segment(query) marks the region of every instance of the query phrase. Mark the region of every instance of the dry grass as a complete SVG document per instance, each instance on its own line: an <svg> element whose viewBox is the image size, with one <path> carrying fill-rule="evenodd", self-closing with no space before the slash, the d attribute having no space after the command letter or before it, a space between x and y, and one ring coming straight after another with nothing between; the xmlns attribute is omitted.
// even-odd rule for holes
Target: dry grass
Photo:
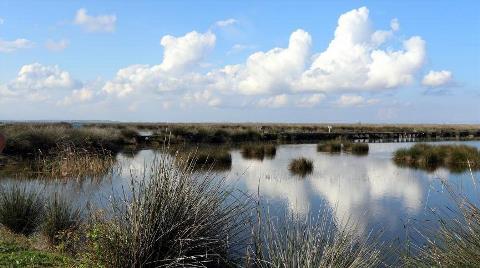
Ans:
<svg viewBox="0 0 480 268"><path fill-rule="evenodd" d="M343 227L339 226L335 221L327 217L326 210L318 220L306 217L289 215L282 221L272 217L267 213L259 213L256 224L253 230L253 247L250 251L247 259L249 264L254 267L270 268L277 267L379 267L382 262L382 246L378 241L377 236L370 236L366 238L362 238L355 233L355 227L351 225Z"/></svg>
<svg viewBox="0 0 480 268"><path fill-rule="evenodd" d="M83 178L87 177L94 178L100 178L112 172L115 168L116 159L109 153L111 152L105 150L97 152L84 149L77 149L68 145L66 146L58 146L56 153L51 156L42 156L33 162L33 169L38 176L50 178Z"/></svg>
<svg viewBox="0 0 480 268"><path fill-rule="evenodd" d="M444 182L445 186L450 194L454 202L454 207L438 208L432 208L437 223L440 227L432 229L430 225L426 226L420 226L416 230L426 241L425 243L409 244L410 249L404 257L405 266L414 267L480 267L480 209L478 203L478 199L475 201L464 194L454 189L448 182ZM472 180L477 181L474 177L472 172ZM479 193L477 188L476 193L478 198Z"/></svg>

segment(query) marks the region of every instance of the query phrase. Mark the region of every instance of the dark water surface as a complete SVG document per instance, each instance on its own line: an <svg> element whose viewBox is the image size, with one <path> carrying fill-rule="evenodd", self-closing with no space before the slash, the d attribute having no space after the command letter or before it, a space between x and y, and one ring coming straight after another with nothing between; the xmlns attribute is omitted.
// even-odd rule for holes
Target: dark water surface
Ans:
<svg viewBox="0 0 480 268"><path fill-rule="evenodd" d="M412 146L414 143L371 143L369 155L357 156L349 154L335 154L316 152L316 144L278 145L275 158L259 160L243 158L238 148L232 150L232 166L230 170L218 172L218 176L225 176L228 182L248 194L255 196L259 192L263 202L269 205L272 214L283 214L288 211L301 215L310 215L317 216L328 208L332 208L332 216L341 223L354 222L359 226L359 232L365 234L370 230L380 228L385 230L385 239L399 238L404 239L407 233L407 226L433 218L430 208L444 208L451 203L451 199L441 181L446 180L478 202L478 190L469 171L462 173L452 173L442 167L432 172L396 166L391 159L394 151L399 148ZM140 176L158 153L152 150L143 150L134 155L121 154L117 156L121 171L116 175L110 175L100 179L44 180L23 180L19 178L8 177L0 178L0 185L18 182L27 184L31 187L39 187L46 193L53 191L60 192L81 204L91 203L100 206L104 205L112 193L128 189L131 174ZM314 165L314 172L304 177L293 175L288 170L289 162L296 157L305 157L311 159ZM480 142L461 142L479 148ZM473 177L480 180L480 172L473 172Z"/></svg>

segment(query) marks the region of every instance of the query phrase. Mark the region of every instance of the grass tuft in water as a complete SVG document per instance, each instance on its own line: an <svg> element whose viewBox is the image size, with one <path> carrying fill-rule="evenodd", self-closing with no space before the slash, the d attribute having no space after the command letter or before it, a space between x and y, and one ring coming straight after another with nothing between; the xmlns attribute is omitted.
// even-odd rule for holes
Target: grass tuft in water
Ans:
<svg viewBox="0 0 480 268"><path fill-rule="evenodd" d="M338 140L332 140L324 142L318 144L317 147L317 151L322 152L326 152L337 153L341 152L342 148L342 142Z"/></svg>
<svg viewBox="0 0 480 268"><path fill-rule="evenodd" d="M275 157L276 153L276 146L273 144L251 144L242 147L241 152L242 156L247 159L255 159L262 160L266 157L271 159Z"/></svg>
<svg viewBox="0 0 480 268"><path fill-rule="evenodd" d="M289 167L290 172L296 175L305 176L313 172L313 164L312 160L307 159L303 157L295 159L294 159L290 162Z"/></svg>
<svg viewBox="0 0 480 268"><path fill-rule="evenodd" d="M403 148L396 151L393 157L394 161L399 165L425 169L429 170L433 170L439 167L445 167L451 169L449 170L459 172L467 170L469 168L476 169L480 169L480 151L474 147L463 145L432 145L420 143L413 145L410 149Z"/></svg>
<svg viewBox="0 0 480 268"><path fill-rule="evenodd" d="M4 226L13 232L22 234L29 235L35 232L41 224L44 211L43 203L43 199L37 190L28 189L24 186L13 185L6 188L0 188L0 224Z"/></svg>

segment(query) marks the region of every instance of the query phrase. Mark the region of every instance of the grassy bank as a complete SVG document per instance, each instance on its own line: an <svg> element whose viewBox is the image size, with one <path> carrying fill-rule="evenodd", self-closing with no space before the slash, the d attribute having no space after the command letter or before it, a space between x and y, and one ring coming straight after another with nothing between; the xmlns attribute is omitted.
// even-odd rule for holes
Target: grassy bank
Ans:
<svg viewBox="0 0 480 268"><path fill-rule="evenodd" d="M403 148L398 150L394 153L393 159L397 164L402 165L430 170L433 170L439 167L444 167L454 171L462 171L470 168L473 169L480 169L480 151L474 147L472 147L465 145L440 145L416 144L407 149Z"/></svg>
<svg viewBox="0 0 480 268"><path fill-rule="evenodd" d="M90 151L99 152L105 151L109 153L114 153L119 151L124 145L136 143L136 131L132 129L115 127L105 128L92 127L74 128L68 124L42 124L38 125L22 124L14 124L0 127L0 130L7 138L6 146L3 153L10 156L16 156L24 158L33 158L41 156L48 156L57 154L59 147L66 147Z"/></svg>
<svg viewBox="0 0 480 268"><path fill-rule="evenodd" d="M73 257L50 250L49 250L42 246L42 241L40 241L36 238L29 238L23 235L16 234L3 227L0 226L0 267L71 267L80 266Z"/></svg>

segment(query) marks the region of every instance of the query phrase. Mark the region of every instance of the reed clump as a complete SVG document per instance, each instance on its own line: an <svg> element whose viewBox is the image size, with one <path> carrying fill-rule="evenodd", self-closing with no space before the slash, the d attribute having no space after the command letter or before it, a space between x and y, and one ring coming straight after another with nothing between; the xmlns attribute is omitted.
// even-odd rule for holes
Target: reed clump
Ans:
<svg viewBox="0 0 480 268"><path fill-rule="evenodd" d="M275 157L276 153L276 146L273 144L252 144L244 146L241 149L241 153L244 158L249 159L255 159L262 160L266 157L271 159Z"/></svg>
<svg viewBox="0 0 480 268"><path fill-rule="evenodd" d="M335 221L323 215L320 219L305 218L289 215L283 220L276 220L268 216L260 215L253 233L253 246L249 253L248 262L254 267L268 268L279 267L377 267L382 264L383 259L381 250L382 246L378 241L378 237L373 235L366 238L361 237L355 233L356 229L353 225L343 226L338 225Z"/></svg>
<svg viewBox="0 0 480 268"><path fill-rule="evenodd" d="M312 160L302 157L300 158L294 159L290 162L289 167L290 172L296 175L305 176L313 172L313 164Z"/></svg>
<svg viewBox="0 0 480 268"><path fill-rule="evenodd" d="M192 154L193 167L196 169L210 169L219 171L220 170L230 170L232 163L232 159L231 155L229 151L220 149L221 150L206 149L198 150Z"/></svg>
<svg viewBox="0 0 480 268"><path fill-rule="evenodd" d="M58 145L55 154L48 156L42 156L37 158L32 164L34 172L41 176L49 178L85 178L83 177L98 178L107 175L115 169L116 159L107 150L97 151L88 150L67 145Z"/></svg>
<svg viewBox="0 0 480 268"><path fill-rule="evenodd" d="M452 198L454 205L444 208L431 208L439 228L432 229L429 225L416 228L422 237L426 238L424 243L408 244L411 248L409 253L404 255L405 266L412 267L479 267L480 263L480 209L478 203L478 199L473 200L472 198L461 192L454 190L452 186L444 182L445 187ZM475 179L472 174L473 181ZM478 189L475 193L478 194Z"/></svg>
<svg viewBox="0 0 480 268"><path fill-rule="evenodd" d="M29 235L37 231L42 222L44 210L43 204L44 200L37 190L27 189L25 186L11 185L12 186L0 188L0 224L4 226L13 232L26 235Z"/></svg>
<svg viewBox="0 0 480 268"><path fill-rule="evenodd" d="M359 143L361 142L356 143L348 141L342 140L331 140L329 141L323 142L318 144L317 147L317 151L322 152L339 153L343 151L344 152L348 152L353 154L360 155L368 154L369 150L369 146L368 143Z"/></svg>
<svg viewBox="0 0 480 268"><path fill-rule="evenodd" d="M396 151L393 157L394 162L401 165L432 170L438 167L446 167L453 171L462 171L469 168L476 169L480 169L480 151L474 147L463 145L431 145L421 143L423 144L416 144L410 148L407 149L403 148Z"/></svg>
<svg viewBox="0 0 480 268"><path fill-rule="evenodd" d="M77 208L66 198L55 193L47 202L45 206L45 211L44 220L42 224L42 232L48 239L52 245L57 245L60 243L68 243L71 241L65 241L70 238L70 234L76 232L80 227L82 220L80 208Z"/></svg>
<svg viewBox="0 0 480 268"><path fill-rule="evenodd" d="M111 216L96 222L91 235L96 249L98 261L104 265L111 267L120 267L167 266L174 267L215 266L224 267L232 262L240 244L238 240L245 227L246 212L245 205L232 196L233 194L223 179L213 177L207 174L195 175L190 159L186 159L184 164L178 163L172 164L171 158L159 156L152 165L151 169L138 178L132 178L131 187L131 195L113 198L111 204Z"/></svg>
<svg viewBox="0 0 480 268"><path fill-rule="evenodd" d="M361 155L364 154L368 154L369 150L369 146L368 143L348 143L344 144L344 150L353 154Z"/></svg>
<svg viewBox="0 0 480 268"><path fill-rule="evenodd" d="M338 140L332 140L324 142L318 144L317 147L317 151L322 152L326 152L337 153L341 152L342 148L342 142Z"/></svg>

